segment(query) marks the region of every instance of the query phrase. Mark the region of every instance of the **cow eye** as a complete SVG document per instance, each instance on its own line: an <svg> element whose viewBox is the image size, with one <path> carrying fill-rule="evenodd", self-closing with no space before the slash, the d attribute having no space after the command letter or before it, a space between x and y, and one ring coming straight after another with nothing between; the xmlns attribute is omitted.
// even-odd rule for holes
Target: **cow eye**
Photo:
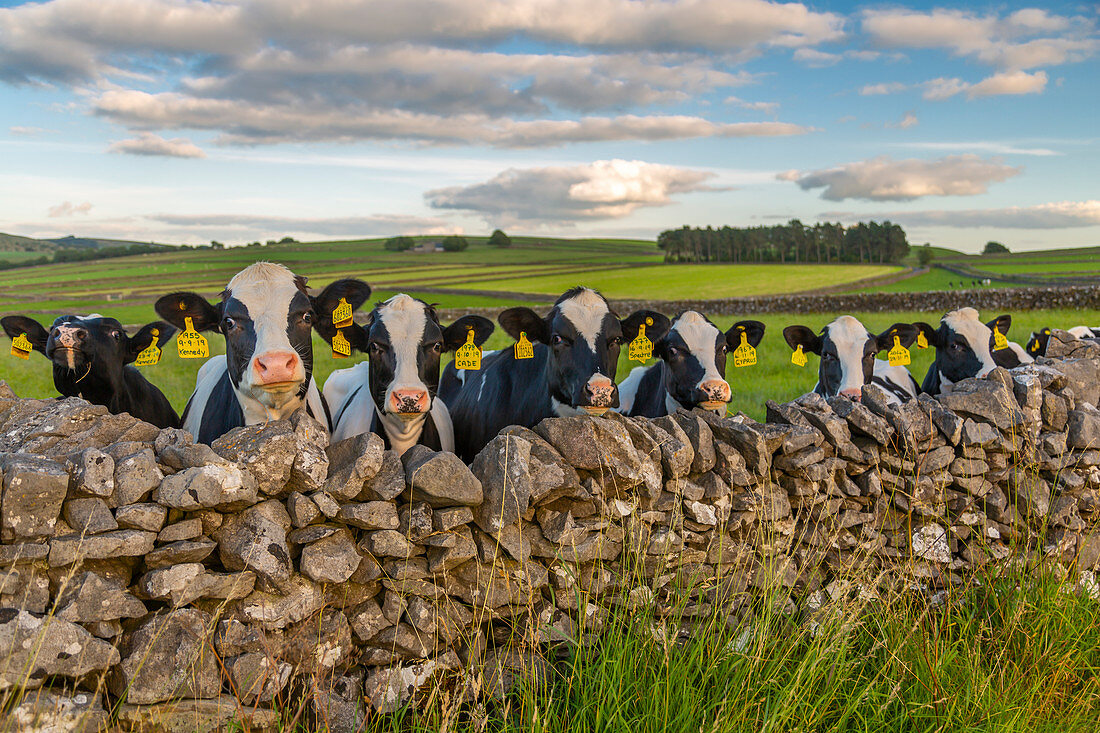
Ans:
<svg viewBox="0 0 1100 733"><path fill-rule="evenodd" d="M555 345L554 346L562 344L564 342L564 338L558 334L554 334L550 340L551 345Z"/></svg>
<svg viewBox="0 0 1100 733"><path fill-rule="evenodd" d="M833 361L837 360L837 356L831 353L827 352L821 355L822 361Z"/></svg>
<svg viewBox="0 0 1100 733"><path fill-rule="evenodd" d="M109 333L110 337L117 341L121 339L121 334L118 330L113 330Z"/></svg>
<svg viewBox="0 0 1100 733"><path fill-rule="evenodd" d="M443 349L443 345L441 342L437 342L431 345L431 349L436 353L442 353Z"/></svg>
<svg viewBox="0 0 1100 733"><path fill-rule="evenodd" d="M313 314L308 311L302 314L301 320L305 323L309 324L313 322Z"/></svg>
<svg viewBox="0 0 1100 733"><path fill-rule="evenodd" d="M668 351L671 358L680 358L684 355L684 351L677 347L669 347Z"/></svg>
<svg viewBox="0 0 1100 733"><path fill-rule="evenodd" d="M963 350L964 346L962 342L956 341L951 344L952 350L959 351Z"/></svg>
<svg viewBox="0 0 1100 733"><path fill-rule="evenodd" d="M224 317L222 323L223 329L227 331L233 329L236 325L235 321L232 317Z"/></svg>
<svg viewBox="0 0 1100 733"><path fill-rule="evenodd" d="M380 342L374 341L369 344L369 349L371 353L376 353L380 354L385 350L384 346Z"/></svg>
<svg viewBox="0 0 1100 733"><path fill-rule="evenodd" d="M728 348L726 344L722 344L718 346L718 353L721 354L725 354L728 352Z"/></svg>

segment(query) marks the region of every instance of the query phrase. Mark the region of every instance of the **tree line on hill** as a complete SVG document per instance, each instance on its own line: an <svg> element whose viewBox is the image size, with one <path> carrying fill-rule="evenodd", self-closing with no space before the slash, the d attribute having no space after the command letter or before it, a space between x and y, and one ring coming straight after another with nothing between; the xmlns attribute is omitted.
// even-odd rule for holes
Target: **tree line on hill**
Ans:
<svg viewBox="0 0 1100 733"><path fill-rule="evenodd" d="M0 270L13 269L45 264L79 262L164 251L165 247L157 244L143 244L139 244L93 248L62 248L35 258L13 261L0 260Z"/></svg>
<svg viewBox="0 0 1100 733"><path fill-rule="evenodd" d="M795 218L787 223L768 226L705 228L691 227L662 231L658 237L658 247L665 252L665 262L795 263L897 263L910 252L907 237L902 227L889 221L860 223L847 227L837 223L821 223L806 225Z"/></svg>
<svg viewBox="0 0 1100 733"><path fill-rule="evenodd" d="M384 248L389 251L399 252L411 250L418 246L417 240L409 236L396 236L384 242ZM462 251L468 248L469 242L466 237L459 235L452 235L442 239L439 244L444 252ZM500 229L495 229L486 242L491 246L501 248L510 247L512 243L511 238Z"/></svg>

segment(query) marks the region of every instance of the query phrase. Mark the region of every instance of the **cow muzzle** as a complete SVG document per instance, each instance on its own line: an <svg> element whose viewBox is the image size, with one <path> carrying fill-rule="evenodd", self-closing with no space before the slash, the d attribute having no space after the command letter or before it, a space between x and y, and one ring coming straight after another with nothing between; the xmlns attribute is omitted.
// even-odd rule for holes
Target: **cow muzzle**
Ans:
<svg viewBox="0 0 1100 733"><path fill-rule="evenodd" d="M427 391L422 389L394 389L390 392L387 402L387 412L394 414L403 419L408 420L413 419L430 410L430 397Z"/></svg>
<svg viewBox="0 0 1100 733"><path fill-rule="evenodd" d="M847 388L849 389L844 389L839 392L840 395L848 398L856 402L860 402L862 394L861 389Z"/></svg>
<svg viewBox="0 0 1100 733"><path fill-rule="evenodd" d="M277 393L296 391L300 386L304 378L301 361L296 352L278 351L267 353L254 357L252 364L254 379L254 386L265 391Z"/></svg>
<svg viewBox="0 0 1100 733"><path fill-rule="evenodd" d="M594 375L586 384L584 388L584 396L586 404L580 406L590 415L602 415L609 409L615 406L616 398L616 386L610 378L602 375Z"/></svg>
<svg viewBox="0 0 1100 733"><path fill-rule="evenodd" d="M719 412L724 412L725 408L731 397L731 391L729 385L726 381L719 379L712 379L699 384L698 389L702 399L699 400L699 405L707 410Z"/></svg>

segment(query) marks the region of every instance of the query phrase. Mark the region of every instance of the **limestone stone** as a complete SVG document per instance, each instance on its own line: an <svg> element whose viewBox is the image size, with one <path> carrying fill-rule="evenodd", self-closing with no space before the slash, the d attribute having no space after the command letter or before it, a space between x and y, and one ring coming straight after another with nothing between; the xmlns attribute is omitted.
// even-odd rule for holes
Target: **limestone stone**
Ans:
<svg viewBox="0 0 1100 733"><path fill-rule="evenodd" d="M109 578L104 578L92 572L85 572L65 585L56 600L56 617L76 623L89 623L127 618L138 618L144 616L147 612L145 605L131 594L117 581Z"/></svg>
<svg viewBox="0 0 1100 733"><path fill-rule="evenodd" d="M463 506L479 506L483 500L483 490L480 482L461 459L452 453L434 452L423 446L411 447L402 457L405 468L405 479L411 490L411 499L423 501L434 507Z"/></svg>
<svg viewBox="0 0 1100 733"><path fill-rule="evenodd" d="M212 450L226 460L240 465L255 477L257 490L264 496L282 496L289 481L298 446L298 437L289 421L281 420L235 428L216 439L211 445Z"/></svg>
<svg viewBox="0 0 1100 733"><path fill-rule="evenodd" d="M115 519L120 527L126 529L133 529L157 532L163 527L167 517L167 507L152 503L139 503L115 508Z"/></svg>
<svg viewBox="0 0 1100 733"><path fill-rule="evenodd" d="M218 544L219 556L225 568L236 571L251 570L267 580L277 583L289 579L293 570L286 534L292 524L283 504L277 500L270 499L229 517L214 534L213 538Z"/></svg>
<svg viewBox="0 0 1100 733"><path fill-rule="evenodd" d="M54 567L68 565L82 559L101 559L123 557L142 557L152 552L156 535L152 532L124 529L86 537L73 534L57 537L50 541L49 564Z"/></svg>
<svg viewBox="0 0 1100 733"><path fill-rule="evenodd" d="M60 619L11 608L0 608L0 691L22 686L26 690L41 687L45 678L52 676L80 678L93 672L103 672L120 661L119 653L113 645L98 639L76 624Z"/></svg>
<svg viewBox="0 0 1100 733"><path fill-rule="evenodd" d="M299 564L303 574L320 583L342 583L350 579L360 564L361 558L349 530L343 529L307 545L302 550Z"/></svg>
<svg viewBox="0 0 1100 733"><path fill-rule="evenodd" d="M114 489L109 501L112 508L142 502L161 482L164 477L156 461L156 457L152 449L146 448L125 456L115 456Z"/></svg>
<svg viewBox="0 0 1100 733"><path fill-rule="evenodd" d="M116 696L126 695L127 702L134 704L146 704L164 702L175 697L210 698L218 696L221 688L221 679L211 637L211 620L208 614L196 608L183 608L152 616L124 636L120 649L122 663L113 668L108 678L109 689Z"/></svg>
<svg viewBox="0 0 1100 733"><path fill-rule="evenodd" d="M91 535L118 529L119 525L105 500L97 497L72 499L64 503L63 514L66 522L72 530L79 534Z"/></svg>
<svg viewBox="0 0 1100 733"><path fill-rule="evenodd" d="M19 454L10 454L0 458L0 470L2 474L2 495L0 499L0 540L7 543L52 536L68 489L69 475L62 464L39 456Z"/></svg>
<svg viewBox="0 0 1100 733"><path fill-rule="evenodd" d="M498 436L487 444L475 458L470 469L481 485L484 501L475 509L475 521L484 531L493 534L508 526L515 524L528 509L531 493L530 468L530 443L516 436Z"/></svg>
<svg viewBox="0 0 1100 733"><path fill-rule="evenodd" d="M257 485L250 473L234 465L209 464L186 469L165 478L154 494L155 501L170 508L192 511L207 508L213 508L231 511L241 509L255 503L257 496Z"/></svg>

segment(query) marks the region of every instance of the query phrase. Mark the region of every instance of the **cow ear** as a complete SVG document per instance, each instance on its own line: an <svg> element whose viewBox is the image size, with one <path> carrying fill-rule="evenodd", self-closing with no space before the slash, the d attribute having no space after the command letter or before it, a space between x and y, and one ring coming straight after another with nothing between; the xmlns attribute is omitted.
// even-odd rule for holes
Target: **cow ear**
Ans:
<svg viewBox="0 0 1100 733"><path fill-rule="evenodd" d="M807 327L802 325L794 325L784 328L783 333L784 338L792 350L797 350L797 347L801 345L804 351L821 355L822 341L820 336Z"/></svg>
<svg viewBox="0 0 1100 733"><path fill-rule="evenodd" d="M155 338L158 348L162 348L176 332L176 328L170 324L163 321L155 321L144 326L135 334L127 338L126 349L124 356L124 363L129 363L135 360L139 354L151 345Z"/></svg>
<svg viewBox="0 0 1100 733"><path fill-rule="evenodd" d="M1007 336L1010 328L1012 319L1011 315L1005 314L997 317L986 324L991 330L997 330L1003 335Z"/></svg>
<svg viewBox="0 0 1100 733"><path fill-rule="evenodd" d="M476 315L467 315L460 318L450 325L443 329L444 347L446 351L453 351L467 342L467 334L471 329L474 333L474 343L481 347L496 328L492 321L484 317Z"/></svg>
<svg viewBox="0 0 1100 733"><path fill-rule="evenodd" d="M638 335L640 325L645 324L645 332L647 337L651 342L656 343L667 335L672 324L668 317L655 311L647 310L637 310L620 323L625 343L631 343Z"/></svg>
<svg viewBox="0 0 1100 733"><path fill-rule="evenodd" d="M501 312L497 320L506 333L515 340L519 340L520 333L524 331L532 342L548 343L551 337L549 322L529 308L523 307L514 307Z"/></svg>
<svg viewBox="0 0 1100 733"><path fill-rule="evenodd" d="M354 312L369 298L372 289L366 282L356 279L341 279L328 284L318 296L309 296L316 317L314 329L330 346L337 330L333 322L333 313L339 305L342 298L346 300ZM344 334L355 349L355 341L366 339L353 339L351 332L359 329L346 328Z"/></svg>
<svg viewBox="0 0 1100 733"><path fill-rule="evenodd" d="M747 336L747 340L750 345L755 348L761 341L765 332L765 325L761 322L753 320L744 320L733 324L730 329L725 332L725 336L728 348L731 350L736 349L741 344L741 333L744 332Z"/></svg>
<svg viewBox="0 0 1100 733"><path fill-rule="evenodd" d="M895 323L889 328L876 336L877 351L885 351L893 348L893 336L898 336L899 342L902 346L907 348L915 342L920 332L919 327L911 323Z"/></svg>
<svg viewBox="0 0 1100 733"><path fill-rule="evenodd" d="M923 333L929 346L936 348L940 348L944 345L942 339L940 338L938 329L934 329L931 325L925 322L915 322L911 324L918 329L918 335Z"/></svg>
<svg viewBox="0 0 1100 733"><path fill-rule="evenodd" d="M7 336L14 339L24 333L35 350L45 355L45 349L50 333L37 321L25 316L17 315L4 317L0 322Z"/></svg>
<svg viewBox="0 0 1100 733"><path fill-rule="evenodd" d="M186 327L186 318L191 317L195 331L220 330L221 312L221 307L213 305L200 295L192 292L176 292L164 296L157 300L155 307L157 314L181 331Z"/></svg>

